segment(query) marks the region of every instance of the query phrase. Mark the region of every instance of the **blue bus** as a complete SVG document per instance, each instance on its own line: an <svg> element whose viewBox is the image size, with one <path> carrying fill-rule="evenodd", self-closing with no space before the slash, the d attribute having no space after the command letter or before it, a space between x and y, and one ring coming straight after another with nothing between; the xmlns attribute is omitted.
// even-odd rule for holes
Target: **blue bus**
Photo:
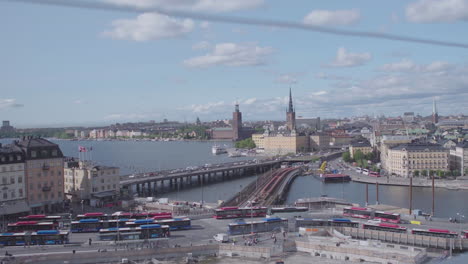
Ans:
<svg viewBox="0 0 468 264"><path fill-rule="evenodd" d="M44 245L65 244L69 242L69 231L47 230L40 230L36 232L12 233L0 233L0 245L5 246L13 246L36 245Z"/></svg>
<svg viewBox="0 0 468 264"><path fill-rule="evenodd" d="M109 228L105 229L101 229L99 232L99 239L105 241L130 240L134 240L155 238L170 237L170 230L169 226L165 225L153 224L149 224L147 225L142 225L138 227Z"/></svg>
<svg viewBox="0 0 468 264"><path fill-rule="evenodd" d="M186 230L191 229L191 219L189 218L172 218L174 219L169 219L159 220L155 222L162 225L167 225L169 226L171 231L182 230Z"/></svg>

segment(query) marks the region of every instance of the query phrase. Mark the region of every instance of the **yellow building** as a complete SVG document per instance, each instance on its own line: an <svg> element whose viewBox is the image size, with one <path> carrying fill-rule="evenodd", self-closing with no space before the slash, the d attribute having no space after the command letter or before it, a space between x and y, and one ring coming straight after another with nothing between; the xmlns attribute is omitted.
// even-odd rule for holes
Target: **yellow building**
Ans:
<svg viewBox="0 0 468 264"><path fill-rule="evenodd" d="M290 153L306 152L309 151L309 137L307 136L296 135L294 132L290 134L282 134L268 135L263 138L264 143L263 143L265 153L271 155L284 155Z"/></svg>
<svg viewBox="0 0 468 264"><path fill-rule="evenodd" d="M264 149L264 134L252 134L252 140L253 140L255 144L257 149Z"/></svg>
<svg viewBox="0 0 468 264"><path fill-rule="evenodd" d="M448 157L449 155L448 150L439 145L431 144L411 143L409 144L402 144L388 149L388 154L384 169L389 173L404 177L408 177L414 175L414 171L422 171L435 170L448 171Z"/></svg>
<svg viewBox="0 0 468 264"><path fill-rule="evenodd" d="M367 154L373 152L373 148L371 146L369 142L365 141L363 142L356 142L351 144L349 149L351 158L355 159L354 158L354 155L358 150L362 152L363 154Z"/></svg>
<svg viewBox="0 0 468 264"><path fill-rule="evenodd" d="M114 197L120 194L120 183L119 185L120 178L119 174L120 172L118 167L97 166L88 161L66 161L64 171L65 189L65 193L72 198L80 200L96 199L96 200L107 197Z"/></svg>

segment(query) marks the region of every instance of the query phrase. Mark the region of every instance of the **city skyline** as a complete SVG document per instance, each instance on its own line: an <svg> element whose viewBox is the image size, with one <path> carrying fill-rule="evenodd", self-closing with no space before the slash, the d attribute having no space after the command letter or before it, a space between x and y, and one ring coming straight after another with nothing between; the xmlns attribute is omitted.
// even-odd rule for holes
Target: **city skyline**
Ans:
<svg viewBox="0 0 468 264"><path fill-rule="evenodd" d="M230 118L235 102L239 102L245 120L281 120L288 103L288 89L292 87L297 116L326 118L371 115L397 116L409 111L426 116L432 115L432 99L437 98L440 115L467 113L468 107L464 103L468 90L468 85L465 49L384 40L337 36L276 28L226 24L170 17L159 14L130 14L18 3L1 1L1 26L5 40L0 55L7 63L0 65L2 93L0 97L0 117L19 127L87 125L167 119L193 122L197 116L204 121ZM444 11L435 0L395 1L381 3L370 1L339 2L335 1L315 1L313 6L307 1L296 1L294 5L278 1L249 0L232 0L228 6L216 1L195 0L191 1L148 1L106 0L104 2L119 5L140 4L144 7L158 5L178 10L282 20L349 30L379 32L431 39L468 43L464 28L468 14L467 1L460 0L447 2Z"/></svg>

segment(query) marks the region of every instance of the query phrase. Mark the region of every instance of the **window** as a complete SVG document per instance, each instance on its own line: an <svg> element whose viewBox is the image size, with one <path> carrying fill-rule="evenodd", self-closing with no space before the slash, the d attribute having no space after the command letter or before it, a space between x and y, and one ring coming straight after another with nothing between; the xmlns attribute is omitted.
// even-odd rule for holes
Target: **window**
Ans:
<svg viewBox="0 0 468 264"><path fill-rule="evenodd" d="M50 185L53 186L54 185L54 181L52 181L54 180L50 181Z"/></svg>
<svg viewBox="0 0 468 264"><path fill-rule="evenodd" d="M9 158L10 163L11 162L14 161L14 156L10 155Z"/></svg>
<svg viewBox="0 0 468 264"><path fill-rule="evenodd" d="M52 156L55 156L53 157L57 156L57 150L53 149L55 150L52 150Z"/></svg>
<svg viewBox="0 0 468 264"><path fill-rule="evenodd" d="M48 193L46 193L48 192L44 193L44 199L48 200Z"/></svg>
<svg viewBox="0 0 468 264"><path fill-rule="evenodd" d="M55 194L53 193L51 193L51 199L54 199L55 198Z"/></svg>
<svg viewBox="0 0 468 264"><path fill-rule="evenodd" d="M116 189L116 184L113 184L113 188Z"/></svg>
<svg viewBox="0 0 468 264"><path fill-rule="evenodd" d="M21 155L17 155L17 161L21 161L22 159Z"/></svg>
<svg viewBox="0 0 468 264"><path fill-rule="evenodd" d="M47 171L44 171L43 174L46 178L48 175Z"/></svg>
<svg viewBox="0 0 468 264"><path fill-rule="evenodd" d="M50 175L53 176L54 176L55 172L54 171L50 171Z"/></svg>
<svg viewBox="0 0 468 264"><path fill-rule="evenodd" d="M58 171L58 176L61 176L61 171Z"/></svg>
<svg viewBox="0 0 468 264"><path fill-rule="evenodd" d="M37 193L38 200L42 200L42 195L40 192L38 195Z"/></svg>
<svg viewBox="0 0 468 264"><path fill-rule="evenodd" d="M11 198L15 198L16 196L15 190L13 190L11 194Z"/></svg>
<svg viewBox="0 0 468 264"><path fill-rule="evenodd" d="M18 183L22 183L23 181L22 180L22 176L19 176L18 179Z"/></svg>
<svg viewBox="0 0 468 264"><path fill-rule="evenodd" d="M36 176L41 177L41 173L40 172L36 174L38 175Z"/></svg>
<svg viewBox="0 0 468 264"><path fill-rule="evenodd" d="M48 151L46 150L42 150L41 153L42 158L43 157L47 157L48 155Z"/></svg>
<svg viewBox="0 0 468 264"><path fill-rule="evenodd" d="M31 156L32 158L36 158L37 156L37 155L36 151L31 151Z"/></svg>
<svg viewBox="0 0 468 264"><path fill-rule="evenodd" d="M2 172L5 172L6 171L6 167L2 167Z"/></svg>
<svg viewBox="0 0 468 264"><path fill-rule="evenodd" d="M30 183L30 190L33 190L33 183Z"/></svg>
<svg viewBox="0 0 468 264"><path fill-rule="evenodd" d="M58 193L58 197L56 198L61 198L62 196L62 194L60 190Z"/></svg>
<svg viewBox="0 0 468 264"><path fill-rule="evenodd" d="M23 197L23 189L20 188L18 191L19 191L19 197Z"/></svg>
<svg viewBox="0 0 468 264"><path fill-rule="evenodd" d="M14 171L14 166L10 166L10 171Z"/></svg>
<svg viewBox="0 0 468 264"><path fill-rule="evenodd" d="M104 191L104 186L101 186L101 190Z"/></svg>
<svg viewBox="0 0 468 264"><path fill-rule="evenodd" d="M15 179L12 175L12 177L10 177L10 184L15 184Z"/></svg>
<svg viewBox="0 0 468 264"><path fill-rule="evenodd" d="M3 199L7 199L8 197L8 196L7 192L4 192L3 195Z"/></svg>
<svg viewBox="0 0 468 264"><path fill-rule="evenodd" d="M110 190L111 189L111 185L107 185L107 189Z"/></svg>
<svg viewBox="0 0 468 264"><path fill-rule="evenodd" d="M22 165L18 165L17 168L17 170L23 170L23 166Z"/></svg>
<svg viewBox="0 0 468 264"><path fill-rule="evenodd" d="M8 178L4 177L2 179L2 184L6 185L7 183L7 179Z"/></svg>

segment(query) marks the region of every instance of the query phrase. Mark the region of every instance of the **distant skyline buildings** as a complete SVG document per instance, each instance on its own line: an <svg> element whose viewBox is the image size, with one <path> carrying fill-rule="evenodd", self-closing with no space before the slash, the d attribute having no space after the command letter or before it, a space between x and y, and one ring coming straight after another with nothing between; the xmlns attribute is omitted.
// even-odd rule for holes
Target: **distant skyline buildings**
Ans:
<svg viewBox="0 0 468 264"><path fill-rule="evenodd" d="M153 13L131 14L14 3L14 1L1 1L0 6L0 29L3 34L0 56L5 63L0 65L0 116L18 128L33 127L96 126L119 122L160 121L164 119L193 122L197 116L202 120L218 120L230 118L235 97L241 106L244 120L282 120L288 100L286 91L291 86L294 91L294 104L297 108L296 116L330 118L338 118L367 115L399 116L408 111L428 117L432 112L432 98L437 97L440 116L468 113L468 106L465 102L468 95L468 63L464 49L376 39L365 39L278 28L227 24L172 17ZM229 6L222 1L165 1L165 8L210 13L221 15L290 21L310 25L357 31L369 31L468 44L465 19L468 15L466 1L409 0L383 1L364 0L356 1L298 1L229 0ZM123 3L119 0L108 0L107 3ZM123 1L132 6L138 1Z"/></svg>

